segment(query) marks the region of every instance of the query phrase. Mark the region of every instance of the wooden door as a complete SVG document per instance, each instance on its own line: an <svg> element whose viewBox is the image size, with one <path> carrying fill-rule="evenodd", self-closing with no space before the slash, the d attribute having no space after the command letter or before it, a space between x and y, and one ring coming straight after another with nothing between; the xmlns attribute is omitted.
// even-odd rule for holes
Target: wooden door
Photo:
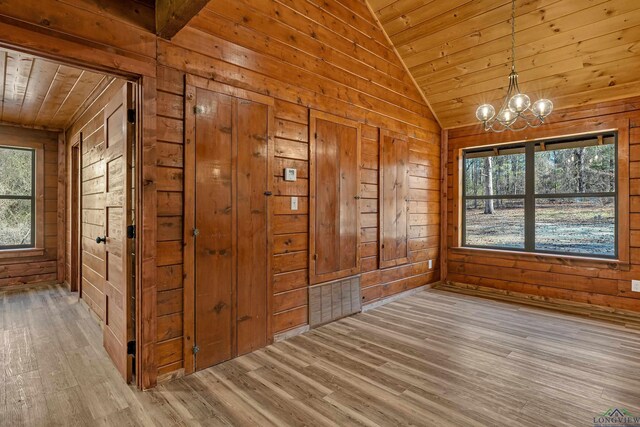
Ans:
<svg viewBox="0 0 640 427"><path fill-rule="evenodd" d="M360 156L360 128L359 123L312 110L310 124L311 137L310 196L310 283L318 283L356 274L360 267L359 251L360 237L359 204L360 182L359 172Z"/></svg>
<svg viewBox="0 0 640 427"><path fill-rule="evenodd" d="M193 227L184 231L187 246L193 245L195 346L194 367L199 370L262 347L268 343L268 287L270 272L269 225L268 218L269 208L268 197L271 183L268 158L269 154L271 113L269 105L201 88L193 88L195 95L195 112L188 112L188 123L192 114L195 147L187 150L186 157L192 168L187 167L185 180L189 182L193 173L195 195L192 208L187 206L185 228ZM190 225L190 209L193 209L193 225ZM186 277L191 277L187 264ZM191 287L186 283L185 292Z"/></svg>
<svg viewBox="0 0 640 427"><path fill-rule="evenodd" d="M237 109L237 225L237 355L241 355L265 346L267 342L267 285L270 254L267 247L268 239L268 210L267 193L269 189L268 158L268 124L269 118L267 105L245 100L237 100Z"/></svg>
<svg viewBox="0 0 640 427"><path fill-rule="evenodd" d="M195 263L195 308L196 342L199 349L196 358L196 369L202 369L231 358L232 354L233 318L234 314L233 299L235 272L234 239L235 219L232 211L235 206L232 202L233 197L234 172L232 162L235 147L232 130L234 125L235 106L233 97L197 89L197 103L206 107L196 114L195 155Z"/></svg>
<svg viewBox="0 0 640 427"><path fill-rule="evenodd" d="M132 332L130 303L131 289L130 253L126 230L131 221L130 199L131 189L131 178L130 157L134 134L132 125L127 121L128 116L127 112L133 105L131 84L125 84L121 93L113 98L104 110L104 126L105 140L104 159L105 193L105 234L104 238L105 250L105 279L104 283L105 307L103 334L104 347L120 373L127 382L132 381L132 360L127 353L128 342L132 339Z"/></svg>
<svg viewBox="0 0 640 427"><path fill-rule="evenodd" d="M380 264L381 268L400 265L408 262L408 229L409 225L408 216L409 166L409 146L407 136L386 130L380 130L380 150L379 154L380 162L379 182L380 194L379 199L380 237L379 242Z"/></svg>

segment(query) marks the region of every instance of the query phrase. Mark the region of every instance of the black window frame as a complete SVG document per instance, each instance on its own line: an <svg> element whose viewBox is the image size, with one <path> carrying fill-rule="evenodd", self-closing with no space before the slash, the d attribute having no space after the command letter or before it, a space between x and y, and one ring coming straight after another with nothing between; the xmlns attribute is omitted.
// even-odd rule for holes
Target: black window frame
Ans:
<svg viewBox="0 0 640 427"><path fill-rule="evenodd" d="M618 165L618 131L607 131L577 136L544 139L479 147L463 150L462 160L463 164L462 171L461 208L462 247L507 251L514 251L533 254L544 254L607 259L618 259L619 253L618 241L619 237L619 212L618 208L619 198ZM580 198L614 198L614 211L615 215L614 234L614 255L577 252L567 252L536 249L535 230L536 224L535 220L536 200L541 199ZM583 193L536 193L535 184L535 160L536 146L580 141L600 137L605 138L614 137L614 173L615 191L611 192ZM524 248L501 246L479 245L467 245L467 233L466 208L468 200L486 200L489 199L493 200L506 199L522 199L524 204ZM466 171L465 166L468 154L498 150L519 149L523 148L525 152L525 190L524 194L484 195L466 195Z"/></svg>
<svg viewBox="0 0 640 427"><path fill-rule="evenodd" d="M31 195L8 195L0 194L0 200L31 200L31 226L30 241L28 244L20 245L0 245L0 251L20 249L28 249L35 248L36 244L36 165L36 158L37 156L36 149L23 147L0 145L0 148L21 151L27 151L31 153Z"/></svg>

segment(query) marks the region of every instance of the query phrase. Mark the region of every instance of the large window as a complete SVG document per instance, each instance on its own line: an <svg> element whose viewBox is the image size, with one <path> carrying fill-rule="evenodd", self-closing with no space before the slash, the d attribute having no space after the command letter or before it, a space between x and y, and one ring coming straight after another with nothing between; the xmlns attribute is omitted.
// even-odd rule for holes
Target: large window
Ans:
<svg viewBox="0 0 640 427"><path fill-rule="evenodd" d="M463 246L615 258L617 254L616 134L612 133L602 134L468 150L464 152L462 203Z"/></svg>
<svg viewBox="0 0 640 427"><path fill-rule="evenodd" d="M36 202L35 193L35 162L36 154L34 149L25 148L5 147L0 146L0 249L8 249L29 248L35 246L35 206Z"/></svg>

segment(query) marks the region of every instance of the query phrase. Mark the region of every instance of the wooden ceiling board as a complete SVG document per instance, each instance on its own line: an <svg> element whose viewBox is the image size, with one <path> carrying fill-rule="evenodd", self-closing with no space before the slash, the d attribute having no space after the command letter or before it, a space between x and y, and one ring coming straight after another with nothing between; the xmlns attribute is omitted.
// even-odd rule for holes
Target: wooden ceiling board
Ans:
<svg viewBox="0 0 640 427"><path fill-rule="evenodd" d="M69 91L68 95L60 105L52 118L53 123L65 125L70 117L74 116L80 104L82 104L93 92L100 83L107 76L83 70L71 91Z"/></svg>
<svg viewBox="0 0 640 427"><path fill-rule="evenodd" d="M41 106L48 94L52 82L56 75L59 65L39 59L35 59L34 67L23 103L19 112L19 116L12 119L4 118L5 122L21 123L28 126L34 124Z"/></svg>
<svg viewBox="0 0 640 427"><path fill-rule="evenodd" d="M475 123L475 110L480 103L490 102L498 107L506 92L511 59L511 2L507 0L459 0L441 1L419 0L368 0L369 4L444 128L457 127ZM516 66L520 75L520 87L534 99L545 96L554 101L555 110L640 95L640 74L636 71L640 66L640 2L624 0L516 0Z"/></svg>
<svg viewBox="0 0 640 427"><path fill-rule="evenodd" d="M6 61L3 97L3 104L1 120L7 122L17 122L26 92L29 79L30 79L34 58L25 54L17 53L8 53Z"/></svg>
<svg viewBox="0 0 640 427"><path fill-rule="evenodd" d="M94 96L101 83L107 77L103 74L59 64L23 53L0 49L0 87L2 91L0 106L0 122L32 127L52 129L64 129L81 108Z"/></svg>

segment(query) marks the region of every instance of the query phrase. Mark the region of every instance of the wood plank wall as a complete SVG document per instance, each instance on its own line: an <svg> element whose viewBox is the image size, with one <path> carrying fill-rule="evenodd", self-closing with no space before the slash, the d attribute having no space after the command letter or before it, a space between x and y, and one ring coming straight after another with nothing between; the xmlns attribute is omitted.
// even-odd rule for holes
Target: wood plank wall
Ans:
<svg viewBox="0 0 640 427"><path fill-rule="evenodd" d="M158 99L157 108L157 216L157 297L156 360L159 367L158 371L160 375L182 368L183 330L183 240L182 217L183 213L184 117L184 73L159 65L157 92Z"/></svg>
<svg viewBox="0 0 640 427"><path fill-rule="evenodd" d="M312 1L222 0L210 3L191 23L169 42L158 40L158 141L157 145L158 231L158 278L156 358L160 377L182 367L182 211L184 74L189 73L274 97L275 102L274 205L272 221L274 236L273 271L273 325L276 333L307 324L309 167L309 107L363 122L362 198L362 290L365 303L408 289L438 280L439 224L440 129L362 0L326 0L321 8ZM409 264L379 271L377 262L378 246L378 128L385 128L410 136L412 226L410 230L411 259ZM298 169L297 182L284 182L282 175L285 166ZM299 196L299 211L290 211L290 196ZM434 259L434 269L428 269L428 259Z"/></svg>
<svg viewBox="0 0 640 427"><path fill-rule="evenodd" d="M549 119L549 124L563 124L574 126L582 132L589 132L589 125L611 120L627 120L630 126L629 213L630 229L622 231L630 234L630 266L626 267L612 263L569 260L562 257L539 257L522 254L471 252L454 248L453 199L453 174L455 151L476 139L490 145L502 137L495 134L485 135L478 126L448 130L447 171L447 211L446 215L447 229L447 280L470 285L494 288L500 291L510 291L552 298L557 298L629 310L640 311L640 293L631 293L631 279L640 279L640 97L553 112ZM544 127L525 132L528 138L534 138L544 131Z"/></svg>
<svg viewBox="0 0 640 427"><path fill-rule="evenodd" d="M365 123L369 147L362 166L369 209L362 214L362 232L365 237L363 291L367 303L406 288L438 280L438 271L425 272L426 258L433 258L437 269L439 197L433 195L438 192L440 128L363 0L328 0L321 3L314 0L214 0L171 41L158 40L145 25L133 21L128 11L87 1L28 0L19 9L9 2L0 6L0 40L70 61L149 76L144 99L153 100L157 83L157 125L147 113L145 125L145 160L157 156L156 167L145 162L145 200L155 200L154 187L157 191L157 223L151 234L157 230L157 242L147 242L143 278L154 276L147 268L157 263L157 279L143 283L143 331L150 334L155 343L142 336L143 387L154 386L156 374L167 374L182 367L182 242L180 236L183 192L182 171L184 73L189 73L275 97L278 138L273 170L292 165L303 172L300 181L286 184L278 177L273 177L279 188L273 222L280 225L274 238L280 242L273 260L278 272L274 281L274 325L279 332L306 323L307 250L308 188L303 177L308 157L308 107L328 112ZM414 139L414 195L427 211L425 218L417 218L413 231L414 263L391 270L377 271L375 246L377 237L376 207L377 127L406 134ZM287 211L289 193L301 196L299 212ZM143 22L149 21L149 9L137 10Z"/></svg>
<svg viewBox="0 0 640 427"><path fill-rule="evenodd" d="M79 140L82 133L81 160L81 188L82 208L80 212L82 227L81 237L82 259L81 269L82 281L82 298L100 319L104 319L105 299L103 290L105 274L105 256L104 245L95 243L96 237L105 235L104 200L105 185L104 144L104 109L110 100L121 91L125 81L118 79L113 79L103 92L66 131L67 171L67 182L71 185L71 149L74 143ZM70 261L72 256L71 249L71 203L66 204L66 221L69 225L66 229L66 279L70 280L71 272ZM71 186L67 185L67 200L71 201Z"/></svg>
<svg viewBox="0 0 640 427"><path fill-rule="evenodd" d="M10 144L13 140L18 141L31 141L44 144L44 254L30 257L0 257L0 287L43 282L53 282L57 280L58 236L58 220L57 216L58 206L58 133L54 132L8 126L0 126L0 143L6 143Z"/></svg>

